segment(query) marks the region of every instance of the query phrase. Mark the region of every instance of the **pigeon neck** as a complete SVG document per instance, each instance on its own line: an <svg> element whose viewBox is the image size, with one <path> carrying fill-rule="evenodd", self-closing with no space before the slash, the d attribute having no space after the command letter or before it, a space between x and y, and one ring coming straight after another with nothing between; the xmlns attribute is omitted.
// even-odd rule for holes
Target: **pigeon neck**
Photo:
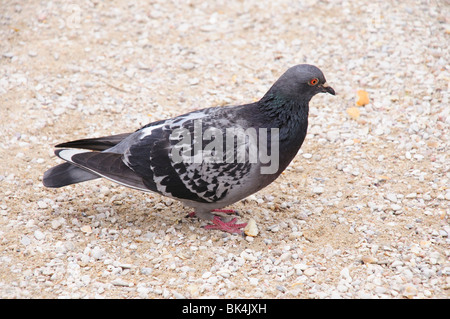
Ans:
<svg viewBox="0 0 450 319"><path fill-rule="evenodd" d="M271 127L278 127L280 130L280 140L298 139L301 143L305 137L308 123L309 101L286 99L276 95L266 94L259 102L259 106L267 121L268 118Z"/></svg>

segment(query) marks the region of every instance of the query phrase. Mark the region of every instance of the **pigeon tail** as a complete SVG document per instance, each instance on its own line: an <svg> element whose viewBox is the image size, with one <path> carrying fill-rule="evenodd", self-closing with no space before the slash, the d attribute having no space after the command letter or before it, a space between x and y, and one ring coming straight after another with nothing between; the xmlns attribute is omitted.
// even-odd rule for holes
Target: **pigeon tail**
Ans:
<svg viewBox="0 0 450 319"><path fill-rule="evenodd" d="M100 176L78 167L73 165L70 163L64 163L54 167L50 169L45 172L43 178L43 182L44 186L52 188L57 188L69 185L100 178Z"/></svg>

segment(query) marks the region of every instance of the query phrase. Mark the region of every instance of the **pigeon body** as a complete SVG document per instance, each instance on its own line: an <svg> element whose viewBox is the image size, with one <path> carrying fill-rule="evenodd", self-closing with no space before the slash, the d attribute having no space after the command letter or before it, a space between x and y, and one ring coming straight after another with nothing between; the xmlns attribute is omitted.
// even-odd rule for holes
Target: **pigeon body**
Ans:
<svg viewBox="0 0 450 319"><path fill-rule="evenodd" d="M307 132L309 101L317 93L326 92L334 95L334 90L328 86L322 72L315 66L304 64L289 68L274 84L260 101L244 105L208 108L184 114L174 118L151 123L134 132L98 138L85 139L59 144L55 154L67 162L50 169L44 173L43 184L48 187L60 187L102 177L131 188L158 193L179 200L193 209L198 217L212 221L215 225L208 227L237 233L246 224L236 224L236 219L229 221L211 213L238 201L258 191L273 182L289 164L301 147Z"/></svg>

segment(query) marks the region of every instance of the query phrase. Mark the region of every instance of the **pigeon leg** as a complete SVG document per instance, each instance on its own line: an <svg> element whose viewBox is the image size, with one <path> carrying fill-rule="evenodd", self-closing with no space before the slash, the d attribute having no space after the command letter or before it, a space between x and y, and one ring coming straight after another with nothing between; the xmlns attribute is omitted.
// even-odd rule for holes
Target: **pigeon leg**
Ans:
<svg viewBox="0 0 450 319"><path fill-rule="evenodd" d="M214 229L221 230L225 232L233 233L237 233L241 234L243 232L242 228L243 228L247 225L246 223L238 224L236 223L237 219L235 218L228 222L224 222L219 216L214 216L212 223L215 225L209 225L205 226L205 229Z"/></svg>
<svg viewBox="0 0 450 319"><path fill-rule="evenodd" d="M194 212L190 212L186 217L187 217L191 218L196 216L195 210Z"/></svg>
<svg viewBox="0 0 450 319"><path fill-rule="evenodd" d="M216 212L228 214L233 214L239 216L239 214L236 210L230 209L215 209L210 212Z"/></svg>
<svg viewBox="0 0 450 319"><path fill-rule="evenodd" d="M213 212L228 214L233 214L237 216L239 216L239 214L236 210L228 209L215 209L210 212L215 213ZM185 217L194 217L196 216L196 212L194 211L195 212L191 212Z"/></svg>

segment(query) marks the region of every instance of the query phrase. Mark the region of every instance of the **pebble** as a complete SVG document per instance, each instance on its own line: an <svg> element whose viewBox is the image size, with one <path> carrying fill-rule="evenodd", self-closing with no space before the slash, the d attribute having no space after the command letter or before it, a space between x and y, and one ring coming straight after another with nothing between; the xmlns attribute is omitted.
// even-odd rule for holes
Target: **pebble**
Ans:
<svg viewBox="0 0 450 319"><path fill-rule="evenodd" d="M122 287L132 287L134 284L119 278L116 279L111 282L112 285Z"/></svg>
<svg viewBox="0 0 450 319"><path fill-rule="evenodd" d="M418 293L417 288L413 285L409 284L404 287L403 296L404 296L409 299L410 299L416 296Z"/></svg>
<svg viewBox="0 0 450 319"><path fill-rule="evenodd" d="M314 192L312 193L318 194L322 194L324 192L324 188L320 186L316 187L314 187L312 191Z"/></svg>
<svg viewBox="0 0 450 319"><path fill-rule="evenodd" d="M31 244L31 239L27 236L22 236L21 240L20 241L22 245L27 246Z"/></svg>
<svg viewBox="0 0 450 319"><path fill-rule="evenodd" d="M144 267L140 269L140 273L143 275L150 275L153 271L153 269L148 267Z"/></svg>
<svg viewBox="0 0 450 319"><path fill-rule="evenodd" d="M192 63L187 62L182 64L181 63L181 68L184 70L191 70L195 68L195 65Z"/></svg>
<svg viewBox="0 0 450 319"><path fill-rule="evenodd" d="M259 279L257 278L249 278L249 284L253 286L258 286L259 284Z"/></svg>
<svg viewBox="0 0 450 319"><path fill-rule="evenodd" d="M38 200L38 204L37 202L39 208L42 209L47 209L48 207L48 205L45 201L41 200L39 202Z"/></svg>
<svg viewBox="0 0 450 319"><path fill-rule="evenodd" d="M94 258L98 260L102 259L105 254L105 251L99 247L97 246L93 249L91 250L90 255Z"/></svg>
<svg viewBox="0 0 450 319"><path fill-rule="evenodd" d="M92 233L92 229L90 225L82 225L84 226L80 227L80 230L85 233L88 234Z"/></svg>
<svg viewBox="0 0 450 319"><path fill-rule="evenodd" d="M202 276L203 279L205 279L209 278L212 274L211 272L205 272Z"/></svg>
<svg viewBox="0 0 450 319"><path fill-rule="evenodd" d="M35 232L34 230L34 237L38 240L43 240L45 238L45 234L41 231L40 230L36 230Z"/></svg>
<svg viewBox="0 0 450 319"><path fill-rule="evenodd" d="M362 258L362 262L365 264L373 264L377 262L377 259L375 257L371 256L363 256Z"/></svg>
<svg viewBox="0 0 450 319"><path fill-rule="evenodd" d="M310 277L316 274L316 270L313 268L308 268L304 270L303 273L305 275L309 277Z"/></svg>
<svg viewBox="0 0 450 319"><path fill-rule="evenodd" d="M248 236L255 237L258 235L259 231L255 220L251 218L247 223L246 227L244 229L244 233Z"/></svg>
<svg viewBox="0 0 450 319"><path fill-rule="evenodd" d="M388 193L387 195L386 193L386 199L387 199L392 202L395 203L398 201L397 195L392 193Z"/></svg>
<svg viewBox="0 0 450 319"><path fill-rule="evenodd" d="M64 220L65 219L60 220L62 219L55 219L51 221L51 225L52 229L56 229L55 230L59 228L63 224Z"/></svg>

